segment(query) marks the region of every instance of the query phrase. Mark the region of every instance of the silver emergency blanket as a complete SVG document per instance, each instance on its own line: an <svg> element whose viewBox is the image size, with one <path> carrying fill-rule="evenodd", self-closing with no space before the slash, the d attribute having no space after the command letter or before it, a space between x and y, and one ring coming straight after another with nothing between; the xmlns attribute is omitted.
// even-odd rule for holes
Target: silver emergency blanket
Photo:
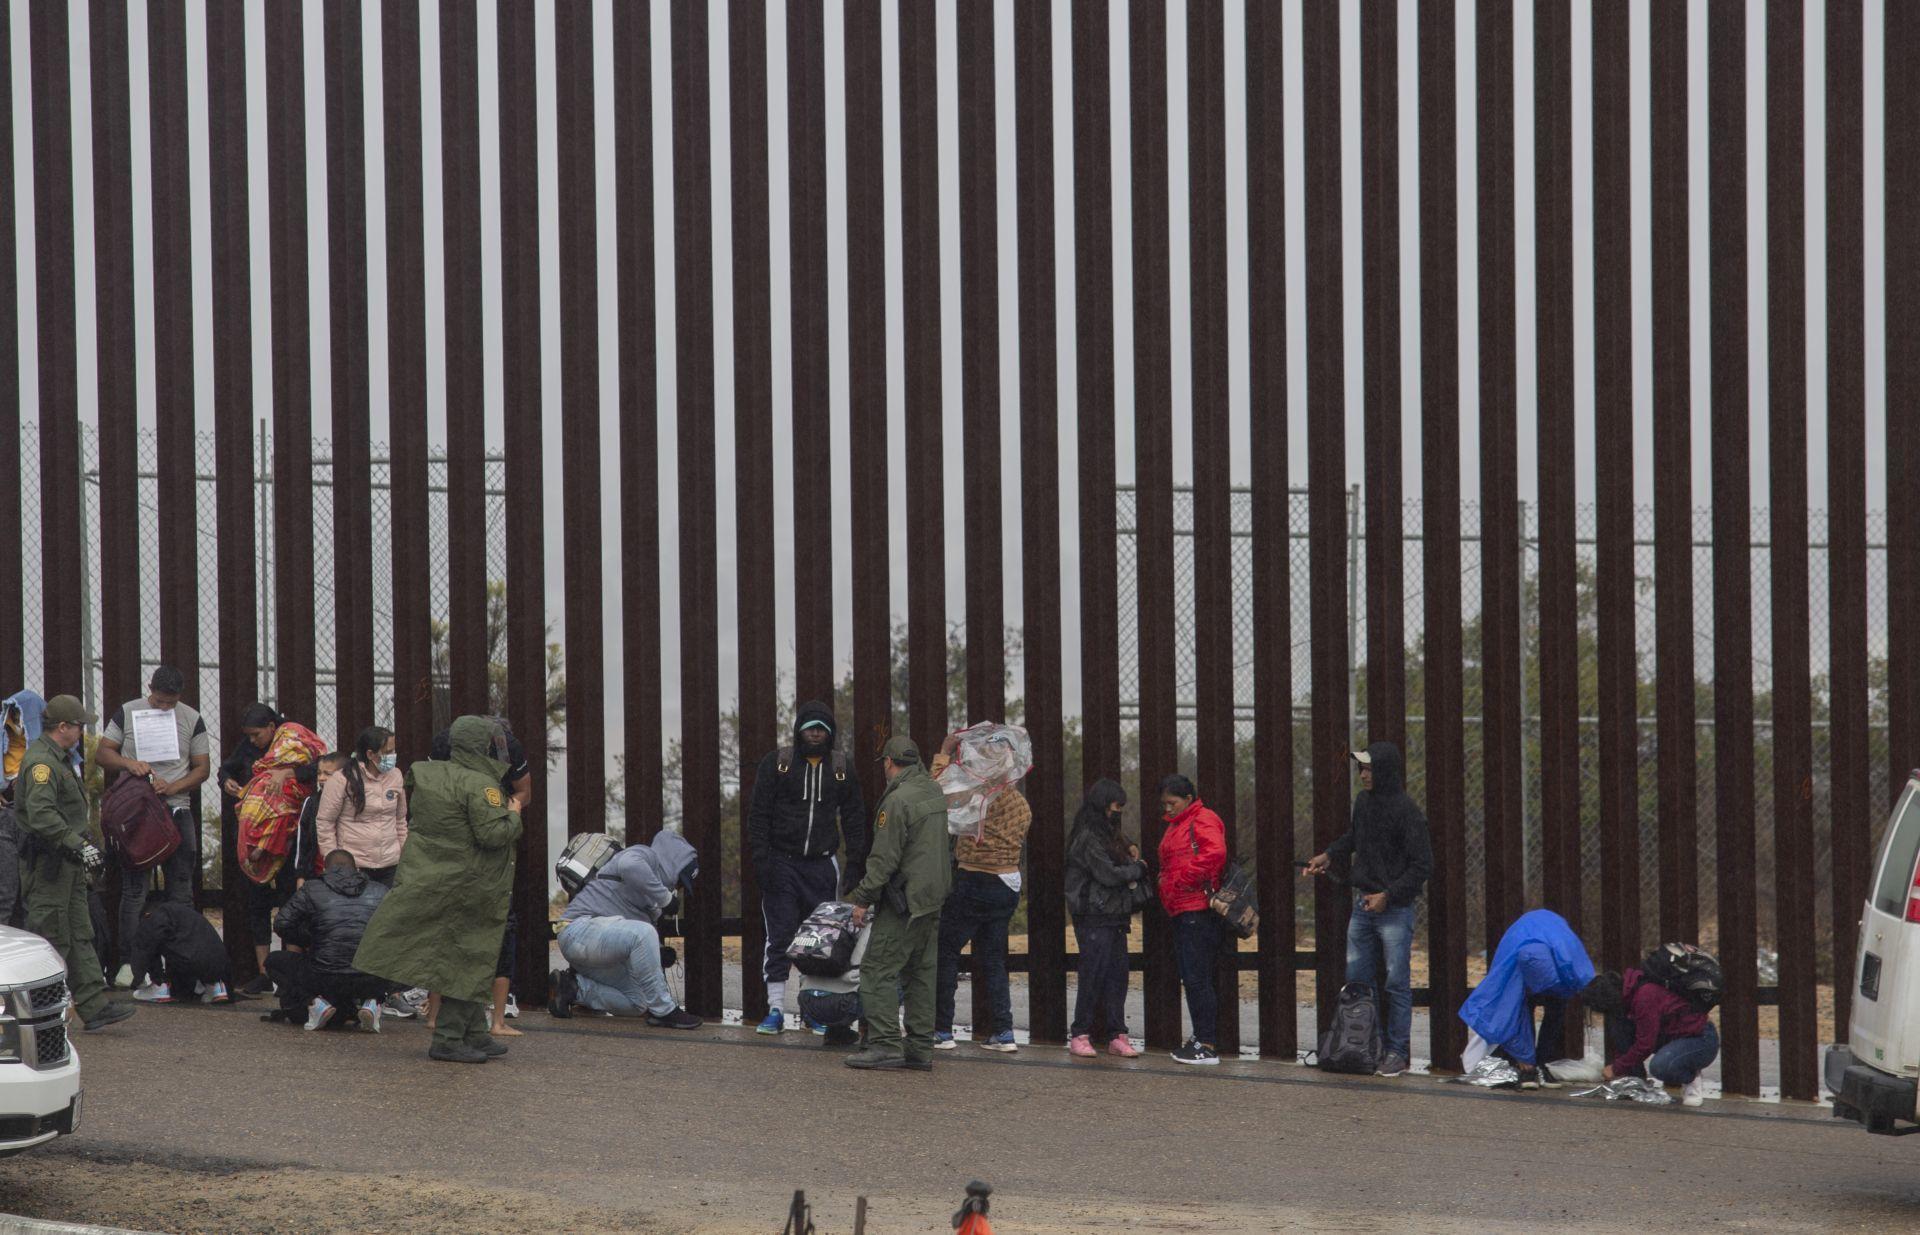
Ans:
<svg viewBox="0 0 1920 1235"><path fill-rule="evenodd" d="M1489 1055L1478 1062L1471 1070L1456 1078L1458 1082L1485 1087L1517 1086L1520 1078L1517 1069L1513 1063L1501 1057Z"/></svg>
<svg viewBox="0 0 1920 1235"><path fill-rule="evenodd" d="M1666 1105L1672 1103L1672 1099L1658 1082L1634 1077L1622 1077L1590 1088L1574 1092L1570 1096L1576 1098L1598 1097L1610 1101L1627 1100L1654 1105Z"/></svg>
<svg viewBox="0 0 1920 1235"><path fill-rule="evenodd" d="M1033 767L1032 746L1028 732L1021 726L981 722L949 737L951 761L937 780L947 800L950 835L980 839L992 797L1024 778Z"/></svg>

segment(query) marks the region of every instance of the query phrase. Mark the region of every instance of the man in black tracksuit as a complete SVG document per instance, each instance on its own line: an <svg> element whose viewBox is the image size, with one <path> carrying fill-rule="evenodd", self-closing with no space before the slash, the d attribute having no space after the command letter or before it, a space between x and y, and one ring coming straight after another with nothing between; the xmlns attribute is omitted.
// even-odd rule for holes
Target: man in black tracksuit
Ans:
<svg viewBox="0 0 1920 1235"><path fill-rule="evenodd" d="M759 763L747 819L747 851L759 881L766 936L764 968L770 1010L757 1032L777 1035L784 1027L785 984L791 968L785 953L801 921L820 903L837 899L841 889L857 879L871 844L866 806L847 754L835 750L836 729L831 708L814 700L798 708L793 744L770 753ZM844 843L848 870L842 874L835 857Z"/></svg>

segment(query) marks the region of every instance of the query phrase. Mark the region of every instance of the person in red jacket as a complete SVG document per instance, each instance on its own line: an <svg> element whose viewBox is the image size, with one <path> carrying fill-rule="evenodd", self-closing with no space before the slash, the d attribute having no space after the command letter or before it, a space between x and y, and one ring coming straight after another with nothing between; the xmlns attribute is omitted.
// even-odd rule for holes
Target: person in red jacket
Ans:
<svg viewBox="0 0 1920 1235"><path fill-rule="evenodd" d="M1585 1006L1606 1018L1606 1047L1612 1058L1602 1075L1610 1081L1626 1075L1649 1077L1666 1085L1682 1087L1682 1104L1699 1107L1704 1099L1700 1073L1717 1057L1720 1040L1710 1019L1677 994L1633 968L1596 975L1580 995Z"/></svg>
<svg viewBox="0 0 1920 1235"><path fill-rule="evenodd" d="M1224 822L1199 799L1193 782L1185 775L1173 775L1161 783L1165 828L1159 846L1159 899L1173 923L1178 970L1187 1001L1192 1035L1172 1056L1178 1062L1196 1065L1217 1065L1217 997L1214 987L1215 961L1222 942L1223 919L1209 907L1210 894L1218 885L1228 859Z"/></svg>

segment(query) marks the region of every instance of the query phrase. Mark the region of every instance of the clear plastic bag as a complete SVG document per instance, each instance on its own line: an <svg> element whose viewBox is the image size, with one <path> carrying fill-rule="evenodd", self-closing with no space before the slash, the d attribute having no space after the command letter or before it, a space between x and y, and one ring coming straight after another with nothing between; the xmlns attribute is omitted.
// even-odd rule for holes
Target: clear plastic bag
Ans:
<svg viewBox="0 0 1920 1235"><path fill-rule="evenodd" d="M979 839L992 798L1025 777L1033 766L1031 740L1025 728L1015 725L980 723L952 734L942 750L951 760L937 779L947 800L949 831L952 835Z"/></svg>

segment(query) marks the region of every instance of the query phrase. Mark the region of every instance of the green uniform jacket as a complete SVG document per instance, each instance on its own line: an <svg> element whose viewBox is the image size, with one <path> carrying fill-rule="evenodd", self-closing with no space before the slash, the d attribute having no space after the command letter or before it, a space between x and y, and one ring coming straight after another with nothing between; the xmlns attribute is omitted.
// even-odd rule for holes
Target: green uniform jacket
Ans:
<svg viewBox="0 0 1920 1235"><path fill-rule="evenodd" d="M88 805L83 784L72 768L70 754L44 733L27 748L16 782L20 822L45 848L75 859L88 839Z"/></svg>
<svg viewBox="0 0 1920 1235"><path fill-rule="evenodd" d="M883 902L886 887L899 873L904 879L909 917L918 918L941 910L952 884L952 864L945 795L923 767L916 765L893 780L875 808L873 843L863 880L849 897L853 903L870 907Z"/></svg>
<svg viewBox="0 0 1920 1235"><path fill-rule="evenodd" d="M498 782L507 768L488 754L492 724L478 717L461 717L452 728L452 761L416 763L408 772L411 823L393 889L374 912L353 962L356 969L388 980L433 991L451 1000L486 1000L495 972L510 904L516 843L521 833L521 817L510 809Z"/></svg>

